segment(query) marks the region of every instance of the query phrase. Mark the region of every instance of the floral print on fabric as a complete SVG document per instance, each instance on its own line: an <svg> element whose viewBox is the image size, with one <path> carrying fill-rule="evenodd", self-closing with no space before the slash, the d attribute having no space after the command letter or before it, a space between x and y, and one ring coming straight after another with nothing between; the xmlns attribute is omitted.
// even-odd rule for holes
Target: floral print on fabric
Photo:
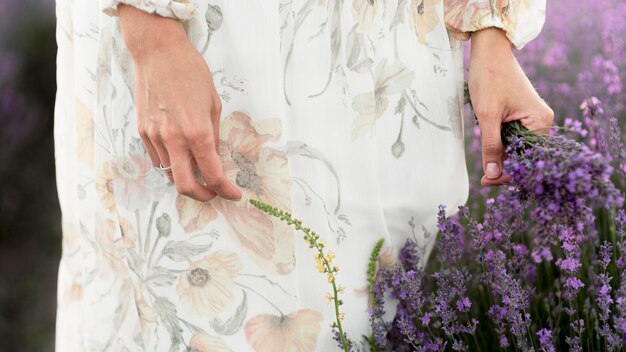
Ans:
<svg viewBox="0 0 626 352"><path fill-rule="evenodd" d="M351 0L103 0L99 1L57 0L58 88L55 115L55 145L59 198L63 215L63 253L59 268L56 350L61 351L226 351L295 352L332 351L337 347L329 326L335 315L331 305L326 304L327 278L317 273L313 253L297 232L249 204L253 198L290 212L317 232L335 254L338 282L345 287L345 329L352 337L369 334L365 270L371 249L380 238L386 238L380 265L388 266L408 237L414 238L425 262L434 244L438 204L454 209L465 202L468 187L463 145L463 47L457 36L499 19L517 43L529 41L539 24L541 1ZM134 65L123 39L115 8L121 2L154 14L181 20L189 39L208 63L223 107L219 130L219 153L226 176L242 190L243 198L236 202L216 198L204 203L178 194L175 187L150 160L138 135L134 95ZM360 341L355 341L355 350L365 350Z"/></svg>

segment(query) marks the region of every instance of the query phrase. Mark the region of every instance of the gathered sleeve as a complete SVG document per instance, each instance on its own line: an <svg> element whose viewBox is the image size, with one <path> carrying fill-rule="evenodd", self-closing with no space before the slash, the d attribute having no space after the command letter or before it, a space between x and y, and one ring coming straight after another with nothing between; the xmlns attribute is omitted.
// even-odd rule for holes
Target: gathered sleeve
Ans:
<svg viewBox="0 0 626 352"><path fill-rule="evenodd" d="M107 14L113 16L117 16L117 6L120 4L126 4L132 6L149 13L180 20L186 20L194 16L198 6L188 0L100 0L100 9Z"/></svg>
<svg viewBox="0 0 626 352"><path fill-rule="evenodd" d="M454 37L463 40L468 40L472 32L491 27L503 29L515 48L520 49L537 36L542 29L545 19L546 0L444 0L444 13L446 25Z"/></svg>

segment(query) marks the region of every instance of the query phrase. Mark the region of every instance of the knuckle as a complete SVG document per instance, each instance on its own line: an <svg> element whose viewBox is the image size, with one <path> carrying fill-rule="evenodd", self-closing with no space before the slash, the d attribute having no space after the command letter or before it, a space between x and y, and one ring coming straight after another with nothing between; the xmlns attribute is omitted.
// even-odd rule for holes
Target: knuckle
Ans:
<svg viewBox="0 0 626 352"><path fill-rule="evenodd" d="M145 124L146 123L138 123L138 132L140 136L140 137L144 138L148 137L147 132L147 128Z"/></svg>
<svg viewBox="0 0 626 352"><path fill-rule="evenodd" d="M149 139L154 141L159 139L159 133L157 129L153 128L146 127L145 132L146 137Z"/></svg>
<svg viewBox="0 0 626 352"><path fill-rule="evenodd" d="M224 175L214 174L205 178L205 182L209 187L214 188L218 187L220 185L224 182Z"/></svg>
<svg viewBox="0 0 626 352"><path fill-rule="evenodd" d="M477 118L481 120L486 119L490 119L494 113L493 114L493 109L490 108L486 106L479 105L479 106L474 107L474 113L476 114Z"/></svg>
<svg viewBox="0 0 626 352"><path fill-rule="evenodd" d="M205 142L204 141L208 135L207 131L205 129L199 128L190 128L183 131L183 134L187 140L188 140L195 143Z"/></svg>
<svg viewBox="0 0 626 352"><path fill-rule="evenodd" d="M483 153L491 155L496 154L502 153L502 149L501 144L494 141L485 141L482 148L483 152Z"/></svg>
<svg viewBox="0 0 626 352"><path fill-rule="evenodd" d="M193 192L193 187L187 183L183 182L178 182L180 183L176 183L176 191L182 195L188 196L192 196Z"/></svg>
<svg viewBox="0 0 626 352"><path fill-rule="evenodd" d="M176 128L169 126L165 126L161 128L159 132L162 139L166 141L170 141L178 139L180 135L180 133L177 128Z"/></svg>

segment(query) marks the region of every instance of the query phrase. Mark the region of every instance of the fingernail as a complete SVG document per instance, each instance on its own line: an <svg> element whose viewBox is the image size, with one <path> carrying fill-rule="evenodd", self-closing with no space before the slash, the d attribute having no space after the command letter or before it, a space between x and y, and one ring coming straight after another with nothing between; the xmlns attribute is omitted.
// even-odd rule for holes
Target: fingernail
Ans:
<svg viewBox="0 0 626 352"><path fill-rule="evenodd" d="M499 177L500 175L500 169L497 163L493 162L489 162L491 163L487 163L485 173L487 177L491 179L495 179Z"/></svg>

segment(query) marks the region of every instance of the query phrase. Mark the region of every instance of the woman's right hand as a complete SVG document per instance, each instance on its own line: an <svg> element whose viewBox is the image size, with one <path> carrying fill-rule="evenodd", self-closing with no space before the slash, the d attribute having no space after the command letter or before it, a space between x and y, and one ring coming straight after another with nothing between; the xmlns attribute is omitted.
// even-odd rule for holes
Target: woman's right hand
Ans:
<svg viewBox="0 0 626 352"><path fill-rule="evenodd" d="M241 200L242 194L225 176L219 153L219 126L221 111L221 100L215 88L210 70L202 56L189 41L181 23L177 20L147 13L128 5L118 5L118 12L125 42L134 59L135 69L135 101L139 134L154 166L171 166L172 172L165 173L175 185L179 193L201 201L208 201L217 196L231 200ZM204 184L197 182L194 171L194 165L200 170Z"/></svg>

